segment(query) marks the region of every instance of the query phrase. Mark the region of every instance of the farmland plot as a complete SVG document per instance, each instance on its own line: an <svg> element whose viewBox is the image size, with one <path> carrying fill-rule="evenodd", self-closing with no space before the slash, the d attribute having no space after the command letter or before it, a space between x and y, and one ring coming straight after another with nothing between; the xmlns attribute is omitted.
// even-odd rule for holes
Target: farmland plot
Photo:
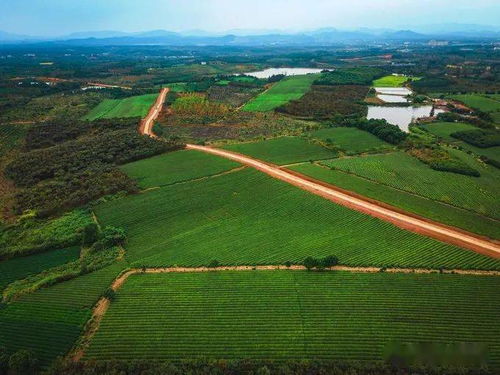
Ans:
<svg viewBox="0 0 500 375"><path fill-rule="evenodd" d="M471 268L500 269L500 261L433 240L398 228L390 224L335 204L254 170L247 169L208 179L169 186L141 194L103 203L95 209L102 225L111 225L124 228L129 236L126 246L128 259L135 266L205 266L215 259L225 265L282 264L287 261L298 263L308 256L337 255L342 264L356 266L386 266L443 268Z"/></svg>
<svg viewBox="0 0 500 375"><path fill-rule="evenodd" d="M306 161L332 158L337 156L336 152L316 144L310 143L305 140L298 137L282 137L263 141L234 144L221 147L225 149L243 154L280 165L291 163L302 162Z"/></svg>
<svg viewBox="0 0 500 375"><path fill-rule="evenodd" d="M307 163L288 167L291 169L300 173L376 200L381 201L402 209L442 223L457 227L475 233L496 239L500 239L500 226L498 221L488 218L476 213L403 191L339 170L330 169L314 164Z"/></svg>
<svg viewBox="0 0 500 375"><path fill-rule="evenodd" d="M175 183L213 175L224 172L239 166L240 164L220 157L195 151L183 150L164 154L134 162L125 165L120 168L131 177L136 179L142 188L147 188L167 185Z"/></svg>
<svg viewBox="0 0 500 375"><path fill-rule="evenodd" d="M384 359L384 353L390 343L473 343L488 350L491 366L500 366L500 324L496 318L500 305L498 297L499 279L495 277L482 277L430 274L407 274L285 271L233 271L200 273L142 274L131 276L118 292L117 297L106 314L86 354L86 359L132 359L157 360L205 357L216 359L325 359L379 361Z"/></svg>
<svg viewBox="0 0 500 375"><path fill-rule="evenodd" d="M309 75L287 77L273 85L270 89L264 92L248 102L243 108L244 111L270 111L292 100L300 99L310 88L313 82L320 76L316 74L307 74Z"/></svg>
<svg viewBox="0 0 500 375"><path fill-rule="evenodd" d="M145 95L135 96L123 99L106 99L100 103L97 107L93 108L84 118L86 120L92 121L97 119L106 118L145 117L151 106L155 101L158 95L159 94L147 94Z"/></svg>
<svg viewBox="0 0 500 375"><path fill-rule="evenodd" d="M456 152L456 156L462 158L481 173L481 177L473 177L434 170L403 152L389 154L330 160L321 163L327 166L360 176L405 191L467 209L495 218L500 218L500 205L497 192L500 181L499 173L492 167L482 165L466 154Z"/></svg>

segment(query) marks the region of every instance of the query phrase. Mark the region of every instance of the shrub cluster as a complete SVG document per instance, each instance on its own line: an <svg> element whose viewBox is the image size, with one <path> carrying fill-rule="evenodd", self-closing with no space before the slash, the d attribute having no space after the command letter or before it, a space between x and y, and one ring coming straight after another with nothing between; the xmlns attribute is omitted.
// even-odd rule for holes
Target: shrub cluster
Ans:
<svg viewBox="0 0 500 375"><path fill-rule="evenodd" d="M215 360L199 359L192 360L169 362L139 360L133 361L93 361L89 360L76 362L59 360L47 371L47 375L113 375L117 374L126 375L179 375L183 374L198 375L268 375L272 374L283 375L310 375L314 374L325 375L462 375L492 375L493 371L481 368L475 369L454 368L444 366L431 368L422 366L416 367L399 366L383 363L368 363L346 362L331 360L282 360L278 361L264 360Z"/></svg>
<svg viewBox="0 0 500 375"><path fill-rule="evenodd" d="M75 139L83 135L95 135L101 132L108 132L116 130L129 129L135 129L139 122L139 118L127 118L123 119L100 119L92 122L82 121L70 121L54 120L50 122L36 124L29 128L26 135L26 149L31 150L50 147L66 141Z"/></svg>
<svg viewBox="0 0 500 375"><path fill-rule="evenodd" d="M339 69L324 73L313 83L316 85L371 85L372 81L377 78L383 75L383 73L380 69L374 68L349 68L345 69Z"/></svg>
<svg viewBox="0 0 500 375"><path fill-rule="evenodd" d="M12 179L18 187L25 187L16 194L15 212L19 213L27 209L38 209L42 215L47 215L71 208L79 206L103 196L121 191L132 192L137 191L137 183L115 167L117 165L151 156L167 151L179 149L183 146L173 141L166 142L139 135L134 128L105 132L101 132L97 135L69 141L51 147L30 151L19 156L6 166L5 171L6 176Z"/></svg>
<svg viewBox="0 0 500 375"><path fill-rule="evenodd" d="M317 259L319 258L308 257L304 259L303 264L308 270L316 269L317 270L321 270L335 266L339 263L339 261L337 257L332 255L323 258Z"/></svg>
<svg viewBox="0 0 500 375"><path fill-rule="evenodd" d="M40 181L77 173L90 169L111 165L121 164L158 154L166 151L180 148L180 145L161 142L146 136L141 136L134 130L119 130L92 137L68 142L46 149L31 151L21 155L6 166L5 173L10 178L19 186L29 186Z"/></svg>
<svg viewBox="0 0 500 375"><path fill-rule="evenodd" d="M465 142L478 147L483 148L487 148L496 146L500 146L500 132L493 130L484 130L479 129L475 130L461 131L450 134L453 137L459 139Z"/></svg>
<svg viewBox="0 0 500 375"><path fill-rule="evenodd" d="M361 116L365 114L366 107L362 102L369 90L368 86L352 85L342 85L340 86L315 86L298 100L294 100L276 109L279 112L301 117L305 117L319 119L326 119L336 115L354 115Z"/></svg>
<svg viewBox="0 0 500 375"><path fill-rule="evenodd" d="M440 148L434 147L422 146L417 148L413 148L408 151L410 154L431 167L432 169L440 171L449 172L471 176L476 177L480 177L480 172L466 164L461 160L453 157L446 151Z"/></svg>
<svg viewBox="0 0 500 375"><path fill-rule="evenodd" d="M398 126L390 124L385 120L373 119L368 120L359 118L361 119L344 119L338 124L342 126L354 127L368 132L387 142L392 144L397 145L401 143L407 138L408 134L402 131Z"/></svg>
<svg viewBox="0 0 500 375"><path fill-rule="evenodd" d="M9 355L4 347L0 347L0 375L35 375L39 373L40 367L38 360L32 352L27 350L22 349L10 355Z"/></svg>

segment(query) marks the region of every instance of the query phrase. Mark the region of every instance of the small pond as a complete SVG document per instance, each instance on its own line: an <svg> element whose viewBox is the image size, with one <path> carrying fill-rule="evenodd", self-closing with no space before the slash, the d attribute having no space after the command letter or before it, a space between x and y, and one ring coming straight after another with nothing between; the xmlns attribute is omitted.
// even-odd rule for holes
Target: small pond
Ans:
<svg viewBox="0 0 500 375"><path fill-rule="evenodd" d="M389 123L397 126L404 131L408 132L409 124L415 119L425 117L429 117L433 107L429 105L423 106L413 106L405 107L393 106L395 107L387 106L368 106L368 112L367 119L384 119ZM435 115L444 112L442 109L435 109Z"/></svg>
<svg viewBox="0 0 500 375"><path fill-rule="evenodd" d="M407 96L412 94L412 91L410 89L403 87L376 87L375 89L377 93L377 97L381 100L387 103L406 103L409 101Z"/></svg>
<svg viewBox="0 0 500 375"><path fill-rule="evenodd" d="M269 68L261 71L251 72L245 73L245 75L255 77L261 79L266 79L274 75L283 74L289 76L298 75L302 75L314 73L319 73L325 69L303 68Z"/></svg>

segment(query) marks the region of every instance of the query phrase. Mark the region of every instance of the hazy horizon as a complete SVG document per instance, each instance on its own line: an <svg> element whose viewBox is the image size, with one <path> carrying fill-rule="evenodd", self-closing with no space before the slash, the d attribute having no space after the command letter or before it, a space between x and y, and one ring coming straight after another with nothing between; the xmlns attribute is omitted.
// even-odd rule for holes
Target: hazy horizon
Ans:
<svg viewBox="0 0 500 375"><path fill-rule="evenodd" d="M345 1L335 0L274 0L271 5L267 0L145 0L139 2L132 0L88 0L84 2L65 0L0 0L0 30L11 33L47 37L54 37L78 32L107 31L139 32L160 29L182 32L197 30L219 33L234 29L299 31L327 27L343 29L372 28L413 29L428 25L451 24L475 24L499 27L500 1L480 0L473 2L462 0L446 0L438 3L430 0L422 0L418 2L411 0L373 0L369 2L362 0L352 0L346 8Z"/></svg>

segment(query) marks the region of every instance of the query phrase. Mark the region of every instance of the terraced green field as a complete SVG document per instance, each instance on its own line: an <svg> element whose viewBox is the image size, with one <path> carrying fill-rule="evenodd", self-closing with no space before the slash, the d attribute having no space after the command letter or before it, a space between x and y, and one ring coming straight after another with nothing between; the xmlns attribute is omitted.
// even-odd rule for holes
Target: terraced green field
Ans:
<svg viewBox="0 0 500 375"><path fill-rule="evenodd" d="M480 171L481 177L472 177L434 170L416 159L402 152L380 155L337 159L320 162L321 164L366 178L399 189L425 197L468 209L495 218L500 219L500 202L498 198L498 187L500 183L500 177L497 171L492 167L481 164L468 154L455 152L470 165Z"/></svg>
<svg viewBox="0 0 500 375"><path fill-rule="evenodd" d="M157 94L147 94L145 95L135 96L123 99L105 99L96 107L91 110L83 119L91 121L102 118L115 118L138 117L144 117L148 114L149 109L159 95Z"/></svg>
<svg viewBox="0 0 500 375"><path fill-rule="evenodd" d="M308 135L321 141L330 143L349 154L353 154L365 152L369 152L386 151L393 148L391 145L381 140L377 137L365 131L360 130L356 128L340 127L336 128L326 128L308 133Z"/></svg>
<svg viewBox="0 0 500 375"><path fill-rule="evenodd" d="M127 164L120 168L131 177L136 179L142 188L158 187L180 182L213 175L227 171L240 166L238 163L216 156L196 151L184 150L182 151L172 152Z"/></svg>
<svg viewBox="0 0 500 375"><path fill-rule="evenodd" d="M498 293L500 282L499 277L487 277L428 274L409 274L285 271L226 271L213 273L144 274L131 276L117 294L92 341L85 358L90 359L177 359L202 357L222 359L254 358L259 359L299 359L303 358L378 361L383 360L386 349L391 343L478 343L489 351L490 366L497 369L500 364L500 322L496 319L500 308Z"/></svg>
<svg viewBox="0 0 500 375"><path fill-rule="evenodd" d="M483 155L495 160L500 160L500 146L486 148L482 148L474 146L455 138L451 137L450 134L460 131L475 130L478 128L465 123L441 122L423 125L422 127L426 129L431 133L451 144L458 145L465 149L473 152L478 155Z"/></svg>
<svg viewBox="0 0 500 375"><path fill-rule="evenodd" d="M266 161L281 165L292 163L332 158L337 156L336 152L316 144L311 143L304 139L297 137L281 137L263 141L233 144L222 147L222 148Z"/></svg>
<svg viewBox="0 0 500 375"><path fill-rule="evenodd" d="M278 107L289 102L289 101L298 99L304 95L310 88L313 82L318 78L319 74L309 74L307 75L287 77L276 83L269 89L248 102L242 109L245 111L264 112L273 110Z"/></svg>
<svg viewBox="0 0 500 375"><path fill-rule="evenodd" d="M408 211L440 222L495 239L500 239L500 223L479 214L426 198L385 185L338 170L334 170L313 164L308 163L288 167L291 169L303 174L357 193L373 199L381 201Z"/></svg>
<svg viewBox="0 0 500 375"><path fill-rule="evenodd" d="M127 232L126 257L134 266L195 266L206 265L215 258L224 265L284 264L287 260L297 264L308 256L337 255L343 264L357 266L387 266L443 268L469 268L500 269L500 261L493 259L402 230L390 224L335 204L254 170L247 169L208 179L173 185L101 204L95 210L101 224L122 227Z"/></svg>
<svg viewBox="0 0 500 375"><path fill-rule="evenodd" d="M80 253L80 246L76 246L71 248L54 250L42 253L24 257L16 258L9 260L0 262L0 292L10 283L14 281L23 279L31 275L37 274L47 269L70 262L77 259Z"/></svg>
<svg viewBox="0 0 500 375"><path fill-rule="evenodd" d="M104 269L53 286L22 297L17 301L9 304L0 309L0 347L5 347L9 353L22 349L32 350L43 365L47 365L57 357L65 355L74 344L79 337L85 324L90 317L92 307L125 265L121 263L117 263Z"/></svg>
<svg viewBox="0 0 500 375"><path fill-rule="evenodd" d="M412 80L419 80L420 78L421 77L405 76L401 76L387 75L389 76L385 76L373 81L373 86L376 87L401 87L405 84L404 83L411 79Z"/></svg>

